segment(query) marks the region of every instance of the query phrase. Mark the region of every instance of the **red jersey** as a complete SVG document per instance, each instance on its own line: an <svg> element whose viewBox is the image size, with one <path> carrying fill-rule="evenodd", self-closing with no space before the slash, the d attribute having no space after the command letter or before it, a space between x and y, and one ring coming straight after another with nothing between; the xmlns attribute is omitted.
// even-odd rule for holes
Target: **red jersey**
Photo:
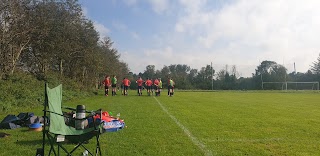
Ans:
<svg viewBox="0 0 320 156"><path fill-rule="evenodd" d="M157 87L159 85L159 81L160 80L156 79L155 78L154 83Z"/></svg>
<svg viewBox="0 0 320 156"><path fill-rule="evenodd" d="M138 79L136 82L138 86L142 86L143 82L143 80L142 79Z"/></svg>
<svg viewBox="0 0 320 156"><path fill-rule="evenodd" d="M126 79L125 78L122 82L124 86L129 86L130 82L130 80Z"/></svg>
<svg viewBox="0 0 320 156"><path fill-rule="evenodd" d="M110 84L110 79L105 79L104 82L105 87L106 86L110 86L111 82Z"/></svg>
<svg viewBox="0 0 320 156"><path fill-rule="evenodd" d="M148 80L144 83L148 86L151 86L153 84L151 80Z"/></svg>

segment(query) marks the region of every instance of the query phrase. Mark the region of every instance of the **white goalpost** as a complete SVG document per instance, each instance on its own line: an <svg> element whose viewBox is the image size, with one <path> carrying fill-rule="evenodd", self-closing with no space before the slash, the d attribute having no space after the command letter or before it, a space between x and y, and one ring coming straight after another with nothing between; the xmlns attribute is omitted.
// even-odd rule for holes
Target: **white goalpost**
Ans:
<svg viewBox="0 0 320 156"><path fill-rule="evenodd" d="M319 90L319 82L294 82L288 81L286 82L262 82L262 89L265 90Z"/></svg>
<svg viewBox="0 0 320 156"><path fill-rule="evenodd" d="M274 82L274 81L265 82L263 79L263 74L260 74L261 78L261 84L262 90L319 90L319 82L317 81L307 81L303 82L295 81L287 81L287 77L286 70L284 75L283 76L283 81ZM272 66L267 69L267 72L270 73L270 68L272 71L273 66ZM296 73L296 66L294 62L294 76ZM284 65L282 66L286 69ZM275 72L274 70L273 72Z"/></svg>

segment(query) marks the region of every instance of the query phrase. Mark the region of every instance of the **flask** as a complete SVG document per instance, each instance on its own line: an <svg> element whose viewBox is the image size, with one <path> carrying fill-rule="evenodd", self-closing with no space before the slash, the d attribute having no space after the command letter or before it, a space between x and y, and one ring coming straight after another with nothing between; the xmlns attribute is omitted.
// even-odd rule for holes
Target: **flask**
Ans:
<svg viewBox="0 0 320 156"><path fill-rule="evenodd" d="M77 105L76 112L76 119L84 119L86 114L85 113L85 106L83 105ZM77 130L84 129L85 125L85 121L83 120L76 120L75 123L75 127Z"/></svg>

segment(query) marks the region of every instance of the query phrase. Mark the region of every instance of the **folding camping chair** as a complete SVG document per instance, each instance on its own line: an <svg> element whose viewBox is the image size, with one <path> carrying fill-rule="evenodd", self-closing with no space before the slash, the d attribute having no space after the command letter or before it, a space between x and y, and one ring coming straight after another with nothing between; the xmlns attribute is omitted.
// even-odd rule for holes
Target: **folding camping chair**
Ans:
<svg viewBox="0 0 320 156"><path fill-rule="evenodd" d="M62 105L62 84L56 87L51 89L45 83L45 96L44 113L44 117L49 121L46 127L46 121L44 125L43 136L42 155L44 155L45 143L46 135L50 145L50 150L48 154L50 156L52 152L56 155L60 155L60 148L68 155L72 155L73 152L80 147L83 147L89 154L93 156L93 154L88 148L84 146L84 143L88 142L90 139L95 137L96 139L95 155L101 155L101 151L99 139L101 134L103 133L103 128L101 122L95 123L92 117L93 126L85 129L78 130L74 127L66 125L65 120L68 116L63 115L62 108L61 103ZM76 144L72 150L68 149L63 145L67 145L65 144L65 137L68 141ZM97 113L101 113L101 110L94 112ZM95 114L91 112L92 116L91 117ZM72 118L74 120L78 120L73 118ZM46 115L49 114L49 117Z"/></svg>

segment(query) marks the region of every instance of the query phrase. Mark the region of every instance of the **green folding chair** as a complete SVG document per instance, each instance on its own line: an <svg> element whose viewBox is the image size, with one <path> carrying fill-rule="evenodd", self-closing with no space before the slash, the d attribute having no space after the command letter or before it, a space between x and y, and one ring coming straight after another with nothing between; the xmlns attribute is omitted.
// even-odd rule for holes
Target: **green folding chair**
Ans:
<svg viewBox="0 0 320 156"><path fill-rule="evenodd" d="M101 155L101 151L99 139L101 134L103 133L103 126L101 122L96 123L94 122L91 127L79 130L74 127L66 125L65 120L68 116L64 115L62 109L62 84L56 87L51 89L45 83L45 96L44 113L44 117L49 120L48 125L44 124L43 135L43 143L42 147L43 155L45 154L45 143L46 135L50 145L50 149L48 155L54 154L55 155L60 155L61 149L69 156L80 147L84 148L90 155ZM91 152L84 144L88 142L91 138L96 138L96 142L95 153ZM71 142L76 144L73 149L69 149L64 146ZM90 111L91 116L86 117L92 117L92 121L94 121L93 118L94 113ZM96 113L101 113L101 110L99 110L94 112ZM69 140L67 144L65 140ZM78 120L73 118L72 118L72 120ZM49 115L47 118L47 113Z"/></svg>

